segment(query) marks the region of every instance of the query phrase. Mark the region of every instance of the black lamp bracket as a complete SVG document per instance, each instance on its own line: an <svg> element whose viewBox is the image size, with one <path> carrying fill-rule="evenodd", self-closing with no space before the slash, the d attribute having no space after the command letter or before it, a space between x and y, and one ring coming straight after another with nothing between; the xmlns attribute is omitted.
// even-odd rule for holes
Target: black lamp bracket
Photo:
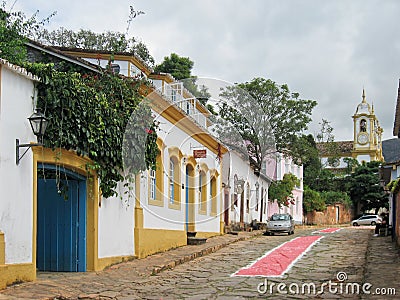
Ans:
<svg viewBox="0 0 400 300"><path fill-rule="evenodd" d="M16 164L19 165L19 163L24 156L31 147L39 146L43 146L43 144L42 143L38 143L22 144L19 143L19 139L16 139ZM22 154L20 157L20 148L27 148Z"/></svg>

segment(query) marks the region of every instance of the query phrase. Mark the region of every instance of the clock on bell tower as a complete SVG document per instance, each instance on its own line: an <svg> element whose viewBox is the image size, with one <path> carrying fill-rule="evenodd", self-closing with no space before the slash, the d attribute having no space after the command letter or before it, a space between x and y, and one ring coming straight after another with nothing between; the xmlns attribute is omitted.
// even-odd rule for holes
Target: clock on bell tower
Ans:
<svg viewBox="0 0 400 300"><path fill-rule="evenodd" d="M352 116L354 129L354 139L353 144L352 157L357 159L360 163L363 161L369 162L374 160L383 161L382 150L382 143L381 138L383 130L380 126L375 114L373 105L371 106L366 100L365 91L363 88L362 98L362 102L358 104L355 114Z"/></svg>

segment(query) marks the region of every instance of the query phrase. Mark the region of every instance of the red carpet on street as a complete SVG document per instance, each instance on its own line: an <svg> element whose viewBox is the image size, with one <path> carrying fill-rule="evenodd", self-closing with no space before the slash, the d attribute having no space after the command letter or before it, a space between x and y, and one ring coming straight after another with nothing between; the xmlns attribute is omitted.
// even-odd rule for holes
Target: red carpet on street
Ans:
<svg viewBox="0 0 400 300"><path fill-rule="evenodd" d="M266 253L266 254L250 265L243 268L231 275L233 276L245 276L280 277L292 267L296 261L302 257L314 244L320 240L323 236L312 235L314 236L310 236L298 237L279 246Z"/></svg>

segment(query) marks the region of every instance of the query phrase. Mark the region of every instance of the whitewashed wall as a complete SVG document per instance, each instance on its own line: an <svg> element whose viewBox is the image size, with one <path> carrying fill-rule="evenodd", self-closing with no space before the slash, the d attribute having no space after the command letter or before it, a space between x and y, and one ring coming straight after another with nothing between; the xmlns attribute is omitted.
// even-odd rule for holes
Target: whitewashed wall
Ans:
<svg viewBox="0 0 400 300"><path fill-rule="evenodd" d="M196 231L208 231L219 232L220 228L220 214L223 212L221 204L222 194L222 189L220 189L221 185L221 174L217 179L216 183L217 191L217 216L211 214L211 200L209 195L209 191L207 190L207 214L199 214L199 205L196 205L195 213L196 217ZM210 175L208 172L207 177L207 182L210 183ZM198 194L196 192L197 196L198 198Z"/></svg>
<svg viewBox="0 0 400 300"><path fill-rule="evenodd" d="M371 160L370 156L368 155L359 155L355 158L361 163L363 161L368 162L372 161Z"/></svg>
<svg viewBox="0 0 400 300"><path fill-rule="evenodd" d="M326 167L325 168L329 169L332 168L347 168L347 163L343 160L346 158L352 158L350 157L343 157L339 158L339 164L337 166L333 167L332 166L328 164L328 158L324 157L322 157L321 160L322 165ZM369 161L370 159L369 155L366 155L367 159L368 160L364 159L365 161ZM359 161L361 161L360 159Z"/></svg>
<svg viewBox="0 0 400 300"><path fill-rule="evenodd" d="M30 149L17 167L16 163L16 156L15 152L16 138L22 143L36 142L36 138L33 134L27 119L33 112L33 106L34 86L32 80L17 71L13 70L0 62L2 65L1 71L0 120L0 230L5 233L5 237L6 247L5 251L7 264L22 263L32 263L33 201L33 172L32 153Z"/></svg>
<svg viewBox="0 0 400 300"><path fill-rule="evenodd" d="M107 198L108 199L103 198L101 206L99 209L98 223L99 228L98 239L98 252L99 258L108 257L130 255L134 255L134 213L135 195L133 194L134 190L129 198L124 192L123 183L119 183L117 189L120 196Z"/></svg>
<svg viewBox="0 0 400 300"><path fill-rule="evenodd" d="M229 173L229 179L224 177L224 180L229 180L230 192L230 203L232 204L234 200L235 188L234 179L236 175L239 180L244 180L244 217L243 221L246 223L251 223L254 219L258 221L266 221L267 210L261 207L262 195L262 191L264 194L264 199L265 207L267 204L268 191L269 185L269 181L262 177L259 177L254 174L253 170L250 166L249 161L245 159L233 151L229 153L224 156L223 165L224 170L223 173L225 177ZM241 199L239 194L237 204L229 208L230 220L233 223L240 222ZM256 203L256 183L259 183L258 196L258 209ZM247 198L250 194L250 201L249 210L247 213ZM225 170L229 167L229 172ZM248 194L248 186L250 190Z"/></svg>
<svg viewBox="0 0 400 300"><path fill-rule="evenodd" d="M168 207L169 202L168 195L168 184L169 160L170 158L168 149L174 147L178 147L184 157L192 156L194 149L207 149L207 157L196 160L198 164L206 164L209 170L216 169L219 173L220 167L216 159L216 155L185 132L161 116L156 113L156 120L160 122L160 129L157 133L160 139L164 141L165 147L163 154L164 169L163 171L164 189L163 206L148 205L149 194L149 182L147 177L142 179L141 188L141 204L144 209L144 228L179 230L184 230L186 217L185 202L185 189L180 188L179 190L181 202L180 209L172 209ZM210 216L211 202L207 202L207 215L199 214L199 205L195 205L195 219L197 231L212 232L219 232L221 205L221 186L220 175L217 179L217 216ZM181 182L181 187L185 182L186 167L182 161L180 162ZM195 203L199 203L199 196L196 189L195 196ZM209 183L210 173L207 171L207 183ZM207 194L209 188L207 185Z"/></svg>

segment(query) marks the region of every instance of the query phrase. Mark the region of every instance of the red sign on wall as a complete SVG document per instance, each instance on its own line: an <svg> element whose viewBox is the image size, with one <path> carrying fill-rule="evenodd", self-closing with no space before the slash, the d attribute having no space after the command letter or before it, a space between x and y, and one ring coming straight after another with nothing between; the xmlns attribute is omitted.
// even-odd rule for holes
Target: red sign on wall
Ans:
<svg viewBox="0 0 400 300"><path fill-rule="evenodd" d="M200 150L193 150L193 154L194 158L206 158L207 153L206 150L207 149L204 149Z"/></svg>

